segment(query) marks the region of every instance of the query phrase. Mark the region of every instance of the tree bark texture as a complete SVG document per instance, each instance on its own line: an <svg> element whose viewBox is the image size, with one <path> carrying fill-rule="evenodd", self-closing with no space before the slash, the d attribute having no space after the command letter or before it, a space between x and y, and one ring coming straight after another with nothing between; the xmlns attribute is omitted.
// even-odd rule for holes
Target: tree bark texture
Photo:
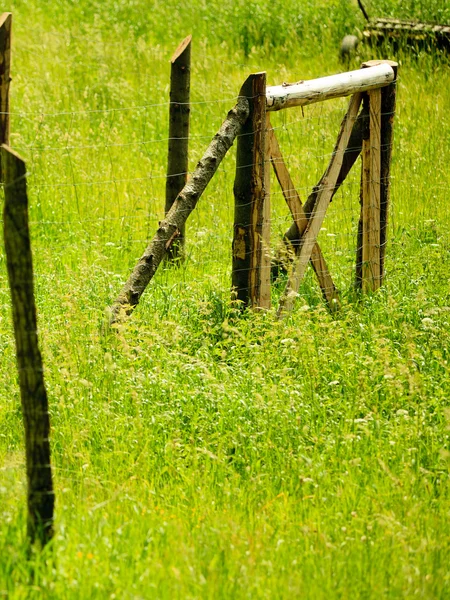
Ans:
<svg viewBox="0 0 450 600"><path fill-rule="evenodd" d="M219 131L214 137L191 177L179 194L164 220L160 222L158 230L135 267L111 308L109 323L113 324L121 320L122 316L130 314L137 305L144 291L156 272L168 249L191 213L195 208L198 201L241 129L249 114L248 102L246 98L239 98L237 104L228 114Z"/></svg>
<svg viewBox="0 0 450 600"><path fill-rule="evenodd" d="M39 541L43 546L53 535L54 496L51 471L49 437L50 426L47 395L44 383L42 360L38 345L36 310L34 295L32 258L28 225L28 207L25 164L21 158L5 145L1 146L1 158L5 180L4 229L4 238L9 282L11 291L12 307L20 390L25 432L26 462L28 489L28 514L27 525L28 535L31 542Z"/></svg>
<svg viewBox="0 0 450 600"><path fill-rule="evenodd" d="M267 285L270 290L270 269L269 250L266 245L263 235L265 228L264 222L266 214L264 208L266 197L267 171L270 167L269 158L266 151L266 73L257 73L249 76L241 88L240 96L248 99L250 114L237 141L236 172L234 187L235 207L234 224L232 274L232 288L234 298L242 303L243 307L270 308L270 296L267 292Z"/></svg>
<svg viewBox="0 0 450 600"><path fill-rule="evenodd" d="M190 121L190 85L191 63L191 34L180 43L171 60L170 97L169 122L168 163L166 185L165 214L168 213L178 195L187 182L188 168L189 127ZM168 257L172 259L182 256L183 249L185 242L185 226L180 229L178 237L168 250Z"/></svg>

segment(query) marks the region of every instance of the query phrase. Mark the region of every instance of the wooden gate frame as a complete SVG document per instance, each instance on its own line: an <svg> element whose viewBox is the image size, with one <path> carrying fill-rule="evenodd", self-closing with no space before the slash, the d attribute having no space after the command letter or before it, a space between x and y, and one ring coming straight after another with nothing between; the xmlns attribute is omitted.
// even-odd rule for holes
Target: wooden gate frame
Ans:
<svg viewBox="0 0 450 600"><path fill-rule="evenodd" d="M291 310L307 265L311 261L324 296L332 311L339 307L338 294L316 240L328 205L359 155L363 154L363 169L361 189L361 215L359 224L356 281L363 291L376 290L382 282L389 192L389 178L397 64L391 61L370 61L358 70L296 84L266 87L266 72L250 75L244 83L235 106L228 114L191 176L177 196L108 312L107 326L116 324L132 313L165 256L182 231L186 222L224 157L237 138L236 176L234 184L235 210L232 255L232 295L244 308L267 309L271 308L270 203L270 164L272 164L293 218L293 223L284 238L296 252L290 277L278 310L279 315ZM270 125L270 112L296 106L303 106L328 99L352 95L329 166L303 206L285 164L274 132Z"/></svg>
<svg viewBox="0 0 450 600"><path fill-rule="evenodd" d="M307 266L311 262L323 294L331 310L339 308L338 294L317 241L326 211L334 195L360 154L362 158L361 189L360 195L361 211L358 229L356 268L356 285L364 292L376 291L383 281L389 194L391 151L398 65L392 61L382 60L365 62L359 70L305 82L266 87L266 72L251 74L241 89L241 95L249 101L250 114L238 139L235 182L234 186L235 202L232 284L235 298L250 308L269 309L271 305L270 219L270 164L273 168L293 218L293 224L285 236L286 241L291 242L295 255L285 291L281 298L278 310L280 316L291 311ZM274 131L270 125L270 112L350 95L348 110L343 120L329 165L303 206L287 169Z"/></svg>

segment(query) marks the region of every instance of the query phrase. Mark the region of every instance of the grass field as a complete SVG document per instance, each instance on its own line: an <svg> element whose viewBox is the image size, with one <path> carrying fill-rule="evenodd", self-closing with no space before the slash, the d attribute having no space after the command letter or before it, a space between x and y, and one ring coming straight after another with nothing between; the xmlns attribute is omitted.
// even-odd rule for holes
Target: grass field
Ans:
<svg viewBox="0 0 450 600"><path fill-rule="evenodd" d="M446 57L401 54L392 174L392 200L385 285L376 295L354 298L352 280L358 210L359 174L357 168L334 200L319 240L343 296L343 309L335 318L327 312L311 274L305 280L293 315L280 323L272 313L238 315L229 300L233 206L234 151L230 152L188 223L187 260L178 268L161 268L131 319L108 336L100 335L104 314L151 237L163 213L168 126L169 58L181 38L193 32L192 105L190 164L193 168L234 101L248 73L266 69L270 85L339 73L338 40L364 25L351 0L196 2L191 3L96 0L17 0L2 9L14 12L11 144L27 161L39 326L52 421L52 449L56 494L56 538L45 551L27 556L24 445L4 252L0 251L0 596L10 599L321 598L450 598L449 406L450 260L450 213L448 202L450 151L450 68ZM303 199L320 176L331 154L346 100L275 114L273 121ZM450 10L442 0L366 2L371 14L450 21ZM273 244L289 224L288 212L273 181ZM354 66L375 55L365 47Z"/></svg>

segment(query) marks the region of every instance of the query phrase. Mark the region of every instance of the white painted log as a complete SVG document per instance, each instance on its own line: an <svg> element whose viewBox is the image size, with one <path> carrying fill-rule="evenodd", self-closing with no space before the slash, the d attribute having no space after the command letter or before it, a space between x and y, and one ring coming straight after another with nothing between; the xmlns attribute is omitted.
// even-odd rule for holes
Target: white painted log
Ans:
<svg viewBox="0 0 450 600"><path fill-rule="evenodd" d="M394 80L395 76L393 68L387 64L381 64L367 68L343 73L318 79L289 84L267 87L266 89L267 111L275 111L296 106L303 106L333 98L347 96L357 93L386 86Z"/></svg>

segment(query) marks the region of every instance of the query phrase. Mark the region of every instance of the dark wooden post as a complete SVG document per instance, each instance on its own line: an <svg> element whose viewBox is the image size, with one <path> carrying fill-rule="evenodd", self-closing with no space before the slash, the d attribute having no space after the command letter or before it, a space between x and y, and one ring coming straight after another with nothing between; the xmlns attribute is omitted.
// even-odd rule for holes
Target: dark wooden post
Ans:
<svg viewBox="0 0 450 600"><path fill-rule="evenodd" d="M246 307L270 309L270 258L268 244L267 210L264 203L269 202L266 188L269 182L267 171L270 167L270 158L266 151L266 72L251 74L241 87L240 96L248 98L250 113L237 143L236 173L234 185L235 209L233 246L232 285L234 297Z"/></svg>
<svg viewBox="0 0 450 600"><path fill-rule="evenodd" d="M394 120L396 104L396 96L398 64L393 61L388 62L393 68L395 75L395 80L388 86L381 89L381 161L380 184L381 188L380 193L380 265L381 269L380 276L380 284L382 284L384 276L384 267L387 238L387 233L390 193L390 174L392 150Z"/></svg>
<svg viewBox="0 0 450 600"><path fill-rule="evenodd" d="M9 93L11 77L10 78L11 55L11 43L12 13L3 13L0 17L0 144L9 144L10 126L10 116ZM3 182L3 176L0 164L0 182Z"/></svg>
<svg viewBox="0 0 450 600"><path fill-rule="evenodd" d="M356 267L356 287L365 291L373 291L381 286L384 276L384 262L386 246L390 191L390 170L392 149L393 129L395 110L397 74L398 66L396 62L387 61L368 61L361 66L367 68L384 63L388 64L393 68L395 75L394 81L386 87L368 92L363 100L370 115L363 128L361 192L361 213L358 229Z"/></svg>
<svg viewBox="0 0 450 600"><path fill-rule="evenodd" d="M166 186L165 213L168 213L179 193L187 182L190 109L190 84L191 62L191 34L180 43L171 60L169 127L168 158L168 164ZM185 241L185 226L179 232L178 237L168 250L168 257L172 259L181 257Z"/></svg>
<svg viewBox="0 0 450 600"><path fill-rule="evenodd" d="M50 459L49 433L50 427L46 390L44 385L42 360L38 345L36 310L34 297L32 257L28 224L28 203L26 185L26 171L24 161L6 145L1 146L1 159L4 178L5 201L4 206L4 237L7 267L12 301L12 308L21 399L25 433L27 479L28 485L28 535L31 542L39 541L43 546L53 536L53 526L54 497Z"/></svg>

